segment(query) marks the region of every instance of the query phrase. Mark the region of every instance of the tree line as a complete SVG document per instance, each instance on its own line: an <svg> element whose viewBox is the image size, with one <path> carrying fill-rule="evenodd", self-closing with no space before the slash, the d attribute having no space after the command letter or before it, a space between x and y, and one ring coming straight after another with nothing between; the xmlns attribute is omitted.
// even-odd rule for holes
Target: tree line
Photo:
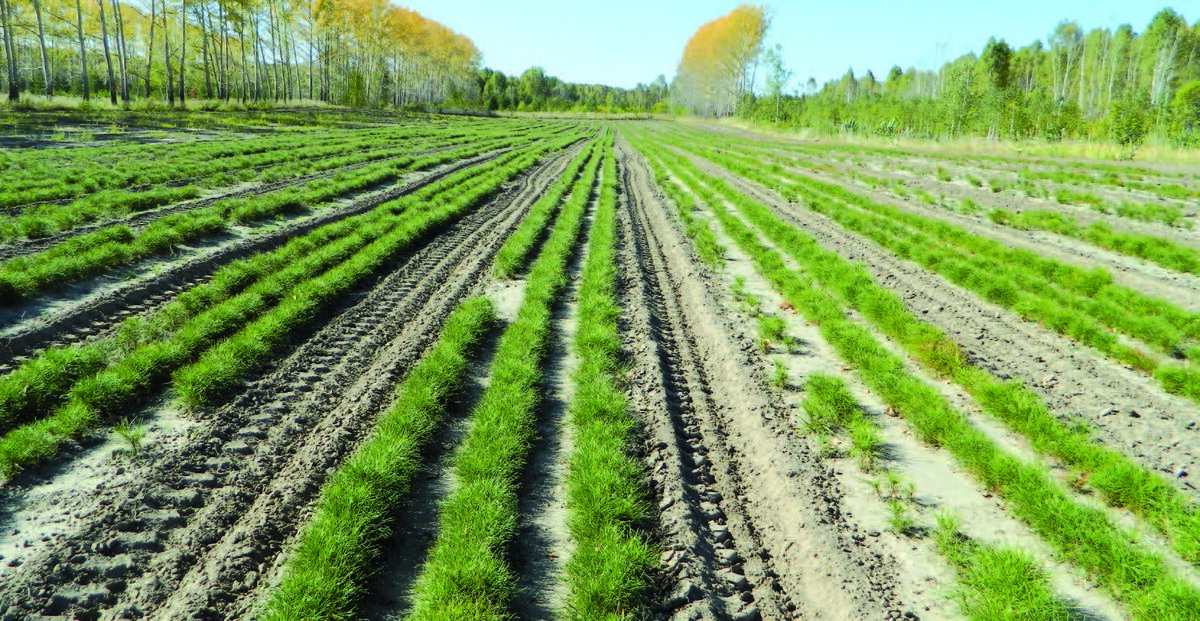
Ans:
<svg viewBox="0 0 1200 621"><path fill-rule="evenodd" d="M729 13L701 26L686 44L672 87L672 100L677 107L693 113L708 116L724 116L733 113L744 98L752 95L763 39L769 26L769 19L765 5L742 4Z"/></svg>
<svg viewBox="0 0 1200 621"><path fill-rule="evenodd" d="M819 88L814 78L792 93L771 85L787 81L791 74L777 59L764 54L768 88L761 94L745 93L735 114L754 120L829 131L922 137L973 135L1016 139L1029 138L1059 139L1070 138L1111 139L1123 144L1139 144L1151 133L1181 145L1200 144L1200 21L1191 25L1175 10L1163 9L1140 34L1129 25L1085 31L1076 21L1062 21L1045 40L1017 49L993 37L979 54L969 53L933 70L892 68L881 81L870 72L857 76L852 70Z"/></svg>
<svg viewBox="0 0 1200 621"><path fill-rule="evenodd" d="M541 67L532 67L518 76L512 76L490 69L482 69L477 76L478 97L473 104L486 110L624 113L667 113L668 85L664 76L660 75L649 84L639 84L631 89L627 89L595 84L579 84L566 82L548 74Z"/></svg>
<svg viewBox="0 0 1200 621"><path fill-rule="evenodd" d="M283 102L306 99L351 106L414 105L473 99L480 54L471 40L437 22L382 0L51 0L0 0L0 34L3 41L5 71L0 77L10 101L17 101L23 92L52 96L107 97L113 105L140 99L175 103L197 98L244 102Z"/></svg>

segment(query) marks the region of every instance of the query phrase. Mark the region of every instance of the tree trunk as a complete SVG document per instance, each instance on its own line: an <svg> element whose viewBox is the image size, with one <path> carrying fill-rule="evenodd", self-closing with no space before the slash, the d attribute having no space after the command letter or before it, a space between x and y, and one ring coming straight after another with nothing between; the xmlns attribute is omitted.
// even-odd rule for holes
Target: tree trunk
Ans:
<svg viewBox="0 0 1200 621"><path fill-rule="evenodd" d="M221 85L222 97L226 102L231 98L232 85L230 75L230 69L231 59L229 49L229 41L226 14L222 3L218 2L218 22L220 25L220 31L221 41L218 47L222 60L220 64L220 75L219 84Z"/></svg>
<svg viewBox="0 0 1200 621"><path fill-rule="evenodd" d="M89 79L87 67L87 58L82 23L82 15L81 0L76 0L77 18L77 30L81 62L82 82L82 93L84 101L90 101L90 96Z"/></svg>
<svg viewBox="0 0 1200 621"><path fill-rule="evenodd" d="M15 102L19 100L19 76L16 66L16 54L13 39L12 30L11 9L8 4L8 0L0 0L0 24L3 28L3 43L5 51L7 80L8 84L8 101Z"/></svg>
<svg viewBox="0 0 1200 621"><path fill-rule="evenodd" d="M100 13L100 20L102 28L102 40L107 67L110 96L110 102L115 106L117 102L117 86L115 78L109 44L108 45L107 27L104 9L104 0L97 0Z"/></svg>
<svg viewBox="0 0 1200 621"><path fill-rule="evenodd" d="M166 93L169 106L174 106L174 82L171 64L171 57L169 41L168 8L166 0L162 0L162 25L164 44L164 60L166 72Z"/></svg>
<svg viewBox="0 0 1200 621"><path fill-rule="evenodd" d="M43 72L46 97L53 97L52 74L50 68L45 41L40 0L33 0L33 4L35 12L38 32L38 36Z"/></svg>
<svg viewBox="0 0 1200 621"><path fill-rule="evenodd" d="M117 0L112 0L112 4L114 15L114 35L117 43L120 77L120 93L123 103L129 104L128 74L127 59L125 38L123 32L123 17Z"/></svg>
<svg viewBox="0 0 1200 621"><path fill-rule="evenodd" d="M247 62L245 46L245 24L243 18L239 34L239 39L241 55L241 63L242 81L243 87L241 100L243 104L247 101L249 93L249 79L247 67Z"/></svg>
<svg viewBox="0 0 1200 621"><path fill-rule="evenodd" d="M156 4L155 0L150 0L151 4L149 43L147 50L147 64L145 82L145 98L149 99L152 93L151 86L151 75L154 44L154 35L156 16Z"/></svg>
<svg viewBox="0 0 1200 621"><path fill-rule="evenodd" d="M186 62L186 0L182 0L181 5L180 17L181 23L181 54L179 72L179 98L181 108L186 106L185 76Z"/></svg>
<svg viewBox="0 0 1200 621"><path fill-rule="evenodd" d="M280 96L279 55L277 45L275 10L274 9L274 0L268 0L267 4L268 12L268 30L270 37L270 47L272 54L272 61L271 65L273 82L272 87L272 97L275 102L279 102Z"/></svg>
<svg viewBox="0 0 1200 621"><path fill-rule="evenodd" d="M199 12L199 16L202 39L202 55L204 70L206 99L213 99L213 91L211 77L211 67L209 57L208 34L206 24L206 12L205 5L201 2Z"/></svg>
<svg viewBox="0 0 1200 621"><path fill-rule="evenodd" d="M314 28L313 19L310 9L309 32L309 38L307 43L308 53L308 99L313 100L313 49L315 40L314 35Z"/></svg>
<svg viewBox="0 0 1200 621"><path fill-rule="evenodd" d="M260 64L259 47L259 32L257 20L257 16L255 16L252 22L252 29L254 33L254 38L252 42L252 50L254 58L254 81L255 85L254 94L254 101L258 102L262 94L262 80Z"/></svg>

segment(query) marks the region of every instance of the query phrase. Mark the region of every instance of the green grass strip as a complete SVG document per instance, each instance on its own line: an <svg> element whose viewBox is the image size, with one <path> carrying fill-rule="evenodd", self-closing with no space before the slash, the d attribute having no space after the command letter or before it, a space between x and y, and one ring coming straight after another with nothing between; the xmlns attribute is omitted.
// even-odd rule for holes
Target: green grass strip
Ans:
<svg viewBox="0 0 1200 621"><path fill-rule="evenodd" d="M1104 511L1077 504L1038 466L1024 463L996 446L985 434L971 425L963 414L955 410L937 390L906 371L904 361L883 347L868 331L846 318L844 306L801 273L788 268L781 255L763 244L756 233L727 210L718 198L709 204L728 235L749 255L760 273L806 318L819 326L822 335L850 367L856 369L866 384L911 424L920 440L946 449L987 488L1006 498L1011 512L1025 522L1068 561L1090 574L1140 619L1175 619L1200 618L1200 591L1171 572L1162 558L1136 544L1136 537L1111 522ZM706 191L700 183L687 179L698 192Z"/></svg>
<svg viewBox="0 0 1200 621"><path fill-rule="evenodd" d="M864 268L820 247L815 239L783 221L768 208L744 196L722 180L709 177L704 180L721 197L735 205L742 215L820 284L858 311L882 332L897 341L924 366L958 383L979 402L983 410L1030 440L1038 451L1058 458L1087 478L1110 506L1126 508L1168 537L1177 553L1191 563L1200 565L1200 516L1192 502L1159 475L1137 464L1121 453L1096 444L1085 430L1060 422L1037 395L1018 381L1001 382L989 373L968 363L957 344L940 330L916 318L895 294L876 284ZM680 167L696 175L700 172L684 160L676 161ZM710 200L719 200L716 195L707 195Z"/></svg>
<svg viewBox="0 0 1200 621"><path fill-rule="evenodd" d="M443 420L448 404L460 393L467 376L470 354L494 321L494 305L488 298L475 298L463 303L446 321L440 340L423 360L413 368L398 389L395 403L377 424L373 433L326 483L309 526L304 529L283 572L283 581L270 597L260 618L268 620L312 619L352 619L379 554L379 543L390 535L390 515L408 493L415 473L422 463L422 452Z"/></svg>
<svg viewBox="0 0 1200 621"><path fill-rule="evenodd" d="M836 184L823 182L806 175L791 173L780 167L771 167L767 174L756 160L708 151L700 151L707 157L736 173L776 186L770 178L783 179L800 187L782 189L784 194L794 196L797 191L837 220L848 206L859 212L877 228L888 227L887 236L896 239L892 245L924 244L935 247L940 256L959 248L976 257L981 268L1008 274L1017 287L1036 295L1053 299L1064 306L1083 312L1107 325L1125 332L1168 354L1186 341L1200 338L1200 314L1188 312L1169 303L1114 284L1111 274L1101 268L1087 269L1045 258L1030 250L1009 248L991 239L971 233L950 223L918 215L890 205L879 203Z"/></svg>
<svg viewBox="0 0 1200 621"><path fill-rule="evenodd" d="M684 227L685 236L692 240L702 261L714 269L720 269L724 264L724 256L726 249L718 241L707 219L697 216L697 207L693 198L673 181L662 166L656 159L648 162L655 177L655 183L662 189L675 205Z"/></svg>
<svg viewBox="0 0 1200 621"><path fill-rule="evenodd" d="M566 566L568 591L566 618L585 620L636 618L659 555L637 531L651 518L643 467L630 451L636 425L629 413L620 378L618 320L621 310L616 301L616 261L615 246L617 170L610 146L605 151L603 179L597 211L590 233L589 249L579 290L578 325L574 346L581 362L574 378L576 392L568 416L575 430L573 453L569 456L566 480L569 531L576 547Z"/></svg>
<svg viewBox="0 0 1200 621"><path fill-rule="evenodd" d="M1111 275L1101 270L1083 270L1045 259L1026 251L1009 251L988 240L972 236L950 225L922 218L924 226L899 220L917 218L892 207L878 204L836 186L821 184L823 191L801 190L806 206L871 239L905 259L909 259L1003 307L1133 367L1152 374L1167 392L1200 401L1200 370L1188 365L1162 364L1136 348L1125 345L1106 326L1116 327L1172 355L1200 356L1200 347L1187 345L1200 334L1200 315L1187 313L1163 301L1150 298L1111 283ZM1001 263L974 254L969 247L953 248L936 233L949 231L958 239L972 238L1008 257ZM758 170L741 163L731 163L710 152L706 156L735 173L772 185L771 180ZM842 202L849 195L857 203L875 205L861 211ZM1069 284L1066 292L1048 283L1046 278ZM811 180L797 183L819 183Z"/></svg>
<svg viewBox="0 0 1200 621"><path fill-rule="evenodd" d="M226 231L231 222L249 223L331 200L341 195L394 179L406 171L425 169L451 161L473 156L490 147L509 146L511 141L479 143L451 151L375 164L334 179L314 181L303 188L288 188L272 194L251 199L231 199L206 208L167 216L154 222L137 234L124 225L117 225L74 238L40 253L11 259L0 264L0 304L13 304L30 295L80 279L97 275L144 258L165 253L177 246Z"/></svg>
<svg viewBox="0 0 1200 621"><path fill-rule="evenodd" d="M1114 230L1107 223L1095 222L1086 226L1081 225L1071 216L1052 211L1035 210L1016 213L1005 210L994 210L988 214L993 222L1023 230L1038 229L1081 240L1110 251L1148 260L1168 269L1193 274L1200 273L1200 251L1163 238Z"/></svg>
<svg viewBox="0 0 1200 621"><path fill-rule="evenodd" d="M1072 608L1054 593L1048 577L1029 555L1017 549L992 547L968 538L958 530L954 518L940 517L934 537L939 550L956 570L959 587L955 595L964 614L973 621L1025 620L1068 621L1077 617Z"/></svg>
<svg viewBox="0 0 1200 621"><path fill-rule="evenodd" d="M190 320L207 310L227 301L258 282L262 284L249 292L260 310L304 280L333 266L370 241L364 234L377 230L375 225L382 221L398 222L395 217L408 204L434 199L445 192L453 191L473 177L486 175L522 156L518 150L481 165L464 170L423 188L411 196L381 206L373 211L323 226L305 236L291 240L283 248L236 261L218 270L210 281L188 290L148 320L128 319L113 342L105 341L82 346L52 348L23 363L13 373L0 379L0 396L10 397L0 400L0 433L10 432L15 425L57 408L72 397L70 390L76 383L94 375L108 365L119 366L126 355L140 347L167 340ZM346 246L341 240L347 237L357 238ZM251 317L260 311L239 315ZM227 331L237 325L226 325Z"/></svg>
<svg viewBox="0 0 1200 621"><path fill-rule="evenodd" d="M0 475L8 477L23 468L52 457L63 442L81 435L100 422L128 412L138 398L202 354L203 366L188 366L181 377L186 384L175 389L193 404L210 398L241 380L230 368L244 372L261 364L283 341L282 332L313 318L321 302L328 302L387 261L386 257L423 233L470 207L464 199L482 197L538 160L545 153L563 148L578 138L569 136L522 152L514 152L495 160L488 174L468 170L454 176L455 185L440 186L438 194L422 193L383 205L372 212L330 225L334 230L352 230L354 234L339 239L237 295L187 320L166 339L141 343L126 356L95 375L79 380L66 395L65 404L48 417L18 428L0 438ZM241 327L235 349L229 340L213 344ZM325 235L327 226L309 235ZM462 188L464 195L447 196ZM203 303L203 296L189 300ZM188 309L176 307L185 316ZM274 307L271 316L262 315ZM224 361L232 367L218 367ZM267 340L256 343L254 336Z"/></svg>
<svg viewBox="0 0 1200 621"><path fill-rule="evenodd" d="M240 383L242 377L262 366L289 341L290 332L314 320L319 311L347 292L364 278L379 271L394 255L430 230L456 220L493 193L502 184L533 164L541 153L534 151L487 175L472 176L456 186L453 193L448 192L428 201L412 202L394 222L377 225L391 230L380 235L354 257L325 274L301 284L275 308L257 319L240 332L207 351L197 362L173 373L174 391L187 407L197 407L211 401Z"/></svg>
<svg viewBox="0 0 1200 621"><path fill-rule="evenodd" d="M529 213L516 230L506 241L496 256L495 274L498 279L509 279L516 276L533 250L538 239L555 213L564 196L570 191L582 191L592 188L599 159L598 155L599 141L595 140L589 149L584 149L568 166L564 173L530 209Z"/></svg>
<svg viewBox="0 0 1200 621"><path fill-rule="evenodd" d="M1007 619L1068 619L1069 608L1055 593L1047 577L1029 555L1019 550L991 546L968 538L959 531L953 514L945 513L938 516L938 527L935 532L938 551L956 568L958 587L955 594L965 615L979 621ZM803 406L808 416L809 431L827 435L841 429L848 429L853 444L850 452L865 464L869 462L868 454L878 453L882 444L878 423L866 415L841 378L813 373L806 378ZM902 477L894 472L884 472L877 489L894 516L900 516L900 521L907 522L907 502L911 502Z"/></svg>
<svg viewBox="0 0 1200 621"><path fill-rule="evenodd" d="M506 547L518 529L517 495L519 479L536 432L536 412L541 400L542 369L552 318L552 306L566 286L566 266L576 246L591 192L575 192L560 212L552 232L529 273L523 301L515 319L502 335L492 364L489 386L473 410L471 427L460 448L454 468L457 489L442 503L439 533L415 586L412 618L420 620L471 619L506 619L510 602L516 594L516 579L507 563Z"/></svg>

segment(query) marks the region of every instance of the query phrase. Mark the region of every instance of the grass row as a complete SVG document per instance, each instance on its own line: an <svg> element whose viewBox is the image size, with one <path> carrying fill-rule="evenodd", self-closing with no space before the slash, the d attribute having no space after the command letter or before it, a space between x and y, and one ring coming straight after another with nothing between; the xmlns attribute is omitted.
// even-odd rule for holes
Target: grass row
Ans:
<svg viewBox="0 0 1200 621"><path fill-rule="evenodd" d="M1200 252L1160 237L1113 230L1107 223L1097 222L1087 226L1079 225L1072 216L1048 210L1036 210L1019 213L998 209L987 214L993 222L1024 230L1039 229L1078 239L1108 250L1152 261L1168 269L1193 273L1200 271ZM1174 226L1180 224L1183 214L1182 208L1171 205L1141 205L1128 202L1112 205L1101 199L1061 189L1054 195L1062 203L1086 203L1100 213L1114 213L1122 217L1151 222L1160 222ZM889 188L902 198L908 194L902 182L898 181L891 185L881 179L853 171L838 171L824 166L822 171L859 180L874 188ZM785 172L779 163L797 164L776 153L754 148L754 155L773 163L768 169L777 175ZM937 201L922 189L915 192L924 202L936 205ZM988 181L992 191L1001 191L1000 182ZM812 168L817 163L805 161L805 166ZM1026 194L1034 195L1028 188Z"/></svg>
<svg viewBox="0 0 1200 621"><path fill-rule="evenodd" d="M822 336L865 383L913 427L921 441L945 448L986 487L1006 499L1010 510L1026 523L1066 559L1091 575L1129 608L1134 617L1149 619L1190 618L1200 614L1200 591L1174 574L1162 558L1131 541L1131 534L1113 523L1104 511L1078 504L1038 466L1027 464L1000 449L942 397L938 391L907 372L903 361L880 344L867 330L846 317L844 305L802 273L789 269L781 255L762 243L758 234L726 209L715 195L709 204L726 232L755 264L756 268L788 301L810 321L819 326ZM703 180L684 177L684 182L702 195L708 191Z"/></svg>
<svg viewBox="0 0 1200 621"><path fill-rule="evenodd" d="M456 220L497 190L501 184L529 166L536 158L526 156L487 175L474 175L455 185L454 190L422 201L410 201L397 216L373 225L380 234L363 236L375 239L352 259L323 275L297 286L277 307L257 319L240 332L207 351L197 362L173 373L174 390L186 406L195 407L205 404L239 383L244 375L260 367L287 343L292 332L315 318L319 311L346 293L357 282L378 271L391 257L430 230Z"/></svg>
<svg viewBox="0 0 1200 621"><path fill-rule="evenodd" d="M26 209L16 216L0 216L0 240L6 241L20 237L35 239L70 230L82 225L121 216L200 196L200 189L195 184L180 188L159 187L136 192L123 189L105 190L94 193L66 204L40 204ZM371 140L361 138L332 146L314 146L288 149L279 154L279 163L260 173L264 178L284 178L289 175L281 171L303 171L306 165L330 154L339 154L357 150L362 154L394 144L392 139L378 138ZM252 179L257 176L250 168L256 163L247 163L248 168L239 170L233 175L225 174L210 178L206 186L218 187ZM355 156L328 159L338 162Z"/></svg>
<svg viewBox="0 0 1200 621"><path fill-rule="evenodd" d="M148 323L131 322L111 346L120 354L96 375L78 377L67 393L57 395L63 404L49 416L14 429L0 439L0 474L10 476L14 471L52 456L62 442L78 436L101 422L126 414L139 398L160 386L173 373L180 373L184 383L174 388L187 403L194 404L241 380L228 369L215 367L232 354L229 364L244 372L258 365L286 340L278 335L289 327L295 328L317 317L320 308L367 278L406 245L461 214L551 150L561 149L577 138L571 136L503 156L477 169L462 171L414 195L384 205L367 214L329 225L278 251L221 269L211 282L192 289ZM36 389L43 384L30 383L27 388ZM270 340L255 342L255 336Z"/></svg>
<svg viewBox="0 0 1200 621"><path fill-rule="evenodd" d="M1071 610L1054 592L1047 576L1029 555L1021 550L992 546L969 538L960 531L952 513L938 514L935 540L939 551L956 570L958 585L955 595L966 618L981 621L1004 619L1050 619L1066 621ZM808 417L808 430L824 434L840 429L848 431L852 442L851 453L857 453L860 459L879 451L880 439L877 423L866 415L840 378L813 373L805 381L806 396L802 405ZM906 513L912 493L898 474L887 472L874 484L881 498L888 505L893 528L900 534L910 533L915 523Z"/></svg>
<svg viewBox="0 0 1200 621"><path fill-rule="evenodd" d="M466 384L470 355L494 321L494 305L488 298L475 298L464 303L447 319L439 341L428 355L412 369L397 390L395 403L380 419L371 435L325 484L311 520L301 534L283 571L283 580L269 598L261 618L270 620L354 618L358 601L379 554L379 544L390 535L390 516L408 493L426 447L440 425L448 407Z"/></svg>
<svg viewBox="0 0 1200 621"><path fill-rule="evenodd" d="M420 620L508 618L508 607L516 592L516 579L508 564L505 550L518 529L517 495L520 477L536 432L536 412L541 399L542 365L548 345L552 307L567 284L567 264L576 247L591 192L575 192L559 213L554 228L529 274L522 303L514 320L501 337L490 370L490 383L471 413L471 426L459 449L453 469L456 487L441 505L438 534L415 585L412 618Z"/></svg>
<svg viewBox="0 0 1200 621"><path fill-rule="evenodd" d="M871 239L899 255L940 274L987 299L1136 368L1153 373L1166 391L1200 401L1200 371L1189 365L1165 364L1136 348L1124 344L1112 330L1120 330L1173 357L1199 359L1200 349L1192 343L1200 336L1200 315L1189 313L1168 303L1113 284L1111 274L1101 269L1086 270L1041 257L1030 251L1009 249L995 241L972 234L944 222L922 217L873 201L835 185L823 183L796 173L786 176L794 185L780 190L787 196L805 198L805 206ZM736 174L778 188L778 179L737 159L698 149L701 154Z"/></svg>
<svg viewBox="0 0 1200 621"><path fill-rule="evenodd" d="M228 199L210 207L162 217L138 232L122 224L72 238L41 253L11 259L0 264L0 304L15 304L23 298L53 287L101 274L144 258L165 253L177 246L213 236L228 230L233 222L246 223L264 220L289 211L294 211L335 199L342 195L395 179L404 172L427 169L445 163L474 156L485 150L512 146L534 137L485 141L454 150L418 157L406 157L365 167L359 170L332 178L314 181L301 188L287 188L267 195L244 199Z"/></svg>
<svg viewBox="0 0 1200 621"><path fill-rule="evenodd" d="M629 449L634 441L635 423L629 412L621 383L619 318L621 310L616 301L617 274L615 248L617 176L610 145L605 153L603 179L578 296L578 326L573 345L581 363L573 379L577 390L567 416L575 432L566 478L568 530L576 546L566 565L568 594L565 617L578 620L634 619L649 584L649 577L658 560L656 552L639 532L650 518L642 465Z"/></svg>
<svg viewBox="0 0 1200 621"><path fill-rule="evenodd" d="M898 296L875 283L866 270L819 246L815 239L781 220L766 207L751 200L718 179L707 179L706 184L714 190L713 199L733 203L746 219L826 289L857 310L880 331L902 345L923 366L958 383L979 402L984 410L1030 440L1038 451L1056 457L1075 470L1077 476L1102 493L1102 498L1111 506L1127 508L1169 538L1175 550L1189 562L1200 565L1200 516L1192 502L1154 472L1139 466L1123 454L1096 444L1084 428L1059 421L1035 393L1019 382L1004 382L968 362L956 343L936 327L923 322L906 309ZM686 170L690 163L678 160L677 165Z"/></svg>
<svg viewBox="0 0 1200 621"><path fill-rule="evenodd" d="M227 170L204 178L197 183L208 188L218 188L256 179L265 183L294 178L308 174L414 154L429 150L439 150L463 143L476 142L502 137L512 138L536 130L533 126L518 128L504 128L468 133L457 131L423 134L414 132L401 135L365 136L346 137L331 145L313 145L288 149L275 157L270 166L256 166L260 162L250 161L245 168ZM25 210L18 216L0 216L0 241L20 237L36 238L66 231L85 224L116 218L140 211L199 196L200 191L195 185L182 188L154 188L142 191L106 190L91 194L65 205L51 204L38 205Z"/></svg>
<svg viewBox="0 0 1200 621"><path fill-rule="evenodd" d="M24 363L10 375L0 379L0 395L13 397L0 401L0 432L8 432L14 424L36 417L50 405L59 406L65 390L110 362L115 362L139 346L167 339L201 313L230 299L254 285L260 288L248 292L270 299L277 299L288 289L319 269L324 269L345 258L348 252L361 248L369 238L356 233L370 231L379 222L391 221L406 205L428 200L453 190L473 177L486 175L528 155L514 151L488 163L462 171L423 188L411 196L382 206L374 211L324 226L303 237L293 239L280 249L234 262L218 270L209 282L190 289L149 320L128 319L116 339L78 347L52 348L40 356ZM356 240L344 242L352 235Z"/></svg>
<svg viewBox="0 0 1200 621"><path fill-rule="evenodd" d="M1005 210L992 210L988 215L993 222L1023 230L1038 229L1081 240L1111 251L1148 260L1168 269L1195 274L1200 272L1200 252L1194 248L1178 244L1164 238L1121 231L1114 231L1107 223L1095 222L1086 226L1079 224L1073 217L1057 212L1042 210L1028 210L1018 213Z"/></svg>
<svg viewBox="0 0 1200 621"><path fill-rule="evenodd" d="M684 235L693 242L701 259L710 267L719 268L723 263L725 249L718 241L707 219L697 216L697 207L693 198L674 183L670 182L669 175L657 160L649 160L648 162L658 187L664 191L674 204L684 226Z"/></svg>
<svg viewBox="0 0 1200 621"><path fill-rule="evenodd" d="M600 158L599 154L600 142L595 140L590 148L582 150L568 166L564 173L530 209L529 213L516 230L508 239L497 254L495 265L495 276L500 279L514 278L526 262L547 225L557 212L558 207L568 193L576 191L588 191L593 185Z"/></svg>
<svg viewBox="0 0 1200 621"><path fill-rule="evenodd" d="M228 174L250 168L273 165L328 153L347 152L345 145L369 138L397 141L435 135L452 135L457 132L470 133L478 124L463 123L441 127L416 125L388 127L371 130L341 130L258 137L252 140L239 139L206 142L114 148L110 147L76 149L67 154L55 153L54 157L38 158L38 154L25 151L20 162L11 162L5 170L6 186L0 193L0 208L44 201L77 198L94 192L173 182L182 179Z"/></svg>
<svg viewBox="0 0 1200 621"><path fill-rule="evenodd" d="M1115 215L1122 218L1177 227L1191 228L1191 223L1184 219L1185 209L1173 204L1141 203L1128 200L1114 201L1102 199L1090 193L1064 188L1052 189L1037 184L1038 175L1029 173L1027 167L1016 172L1017 181L989 178L987 187L994 193L1010 189L1019 190L1029 197L1048 199L1052 197L1062 204L1082 204L1100 213ZM830 149L822 147L810 148L798 148L794 145L737 141L738 148L751 151L757 156L793 165L800 164L807 168L858 180L873 188L885 188L890 186L889 182L874 176L836 168L825 163L830 156ZM932 169L906 165L895 160L896 156L905 154L897 152L879 151L886 158L882 164L885 169L893 168L910 171L918 175L931 176L944 183L950 183L955 177L943 167L939 165ZM982 180L967 174L964 178L974 187L982 187ZM1080 174L1076 182L1090 185L1094 178ZM1117 176L1112 171L1101 173L1102 178L1112 179ZM894 186L893 191L902 196L907 192L900 186ZM1143 190L1119 181L1111 184ZM863 167L862 161L850 161L853 166ZM986 170L996 170L995 165L987 165ZM789 157L780 156L779 150L787 152Z"/></svg>

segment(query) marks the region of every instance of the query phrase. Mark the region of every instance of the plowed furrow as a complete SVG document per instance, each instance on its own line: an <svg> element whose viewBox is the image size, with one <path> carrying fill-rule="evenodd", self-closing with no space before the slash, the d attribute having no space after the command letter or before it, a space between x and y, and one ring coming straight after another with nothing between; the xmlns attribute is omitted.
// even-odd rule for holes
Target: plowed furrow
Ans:
<svg viewBox="0 0 1200 621"><path fill-rule="evenodd" d="M178 450L161 453L130 476L133 483L88 495L103 507L70 535L49 545L46 552L0 586L0 601L34 613L50 614L105 609L116 615L140 614L156 618L236 618L249 610L288 539L295 534L326 476L369 430L376 414L389 403L392 385L435 339L441 322L461 300L477 291L486 279L493 256L528 207L565 167L567 153L544 165L430 242L369 292L358 295L274 369L225 406L206 414ZM30 598L19 593L27 584L52 584ZM59 558L76 559L66 572L56 565ZM116 562L124 568L119 579L106 570Z"/></svg>
<svg viewBox="0 0 1200 621"><path fill-rule="evenodd" d="M700 563L694 574L714 580L693 586L682 579L664 606L675 619L697 614L714 618L882 618L898 609L894 588L895 561L871 548L868 538L843 515L837 481L791 430L785 405L767 389L750 355L751 341L715 305L721 294L703 271L675 222L667 216L665 204L654 195L644 163L625 152L624 184L632 216L632 239L637 249L636 260L646 272L646 304L650 307L652 333L658 345L670 427L651 421L651 467L660 489L666 568L681 575L686 565ZM685 530L697 533L692 542Z"/></svg>
<svg viewBox="0 0 1200 621"><path fill-rule="evenodd" d="M179 293L205 280L220 268L238 259L277 249L295 237L302 236L322 226L369 211L385 203L412 193L453 173L485 162L503 153L498 151L441 167L411 182L368 194L348 205L307 219L290 223L264 234L239 240L219 247L214 251L194 257L158 274L130 282L59 311L48 317L36 319L14 329L0 337L0 372L7 372L12 365L46 347L83 342L107 335L129 316L152 311L170 302ZM5 310L5 313L38 312L36 300L30 309Z"/></svg>

